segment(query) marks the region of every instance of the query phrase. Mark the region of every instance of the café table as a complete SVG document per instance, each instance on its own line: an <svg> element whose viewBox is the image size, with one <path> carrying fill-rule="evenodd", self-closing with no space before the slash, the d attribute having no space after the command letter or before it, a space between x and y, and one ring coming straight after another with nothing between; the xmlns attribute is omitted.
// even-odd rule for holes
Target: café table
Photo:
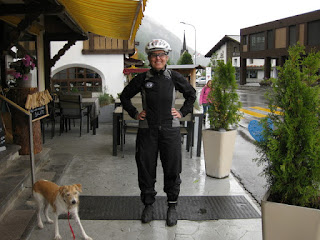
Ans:
<svg viewBox="0 0 320 240"><path fill-rule="evenodd" d="M82 98L82 106L87 108L89 113L90 113L90 125L93 132L93 135L96 135L96 128L98 128L98 119L100 112L100 107L99 98L93 97L91 98ZM59 109L59 99L57 96L54 101L56 105L56 108Z"/></svg>

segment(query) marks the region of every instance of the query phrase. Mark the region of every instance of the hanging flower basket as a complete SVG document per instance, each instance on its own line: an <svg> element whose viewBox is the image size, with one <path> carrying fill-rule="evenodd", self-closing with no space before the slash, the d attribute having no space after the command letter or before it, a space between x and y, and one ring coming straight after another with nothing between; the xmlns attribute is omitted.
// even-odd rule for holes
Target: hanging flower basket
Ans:
<svg viewBox="0 0 320 240"><path fill-rule="evenodd" d="M13 71L11 74L14 78L16 81L16 85L25 86L27 86L31 84L32 76L30 72L32 70L36 67L35 60L35 59L28 55L25 55L24 58L21 59L10 64L10 68L14 69L14 73ZM30 84L26 84L25 82L27 81L31 83Z"/></svg>

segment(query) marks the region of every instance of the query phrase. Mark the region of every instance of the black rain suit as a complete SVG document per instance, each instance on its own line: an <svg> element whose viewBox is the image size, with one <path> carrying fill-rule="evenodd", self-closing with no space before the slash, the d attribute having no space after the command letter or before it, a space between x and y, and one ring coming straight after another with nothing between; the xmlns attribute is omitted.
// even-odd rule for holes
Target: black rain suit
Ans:
<svg viewBox="0 0 320 240"><path fill-rule="evenodd" d="M179 196L181 180L180 178L181 168L181 145L180 124L179 119L172 117L171 110L175 105L175 91L177 90L182 93L185 100L181 109L177 109L183 117L192 111L194 102L196 98L196 91L180 73L166 69L158 72L152 69L135 77L124 89L120 97L122 105L131 117L136 119L136 117L139 113L136 108L132 105L131 100L137 93L141 92L143 109L147 112L145 120L139 122L139 128L136 141L136 160L138 171L138 180L141 193L141 200L146 205L154 203L156 192L155 190L157 159L159 151L164 174L164 191L167 195L168 202L176 202Z"/></svg>

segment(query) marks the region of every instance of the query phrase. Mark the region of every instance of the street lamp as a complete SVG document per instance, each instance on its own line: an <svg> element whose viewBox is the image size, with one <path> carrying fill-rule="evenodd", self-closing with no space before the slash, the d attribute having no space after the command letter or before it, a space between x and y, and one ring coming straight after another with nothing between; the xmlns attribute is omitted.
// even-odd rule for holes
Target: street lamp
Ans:
<svg viewBox="0 0 320 240"><path fill-rule="evenodd" d="M195 66L196 64L196 55L197 57L196 53L197 55L196 50L196 29L194 25L184 22L179 22L182 24L189 25L193 27L195 31Z"/></svg>

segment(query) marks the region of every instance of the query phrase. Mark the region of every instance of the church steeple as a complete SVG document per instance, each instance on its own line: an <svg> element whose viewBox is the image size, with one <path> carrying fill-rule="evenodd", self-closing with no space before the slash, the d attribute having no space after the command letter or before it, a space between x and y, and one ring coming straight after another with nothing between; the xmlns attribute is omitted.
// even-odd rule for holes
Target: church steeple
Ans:
<svg viewBox="0 0 320 240"><path fill-rule="evenodd" d="M181 51L181 55L180 53L181 56L185 51L188 52L186 45L185 32L184 30L184 36L183 43L183 47Z"/></svg>

